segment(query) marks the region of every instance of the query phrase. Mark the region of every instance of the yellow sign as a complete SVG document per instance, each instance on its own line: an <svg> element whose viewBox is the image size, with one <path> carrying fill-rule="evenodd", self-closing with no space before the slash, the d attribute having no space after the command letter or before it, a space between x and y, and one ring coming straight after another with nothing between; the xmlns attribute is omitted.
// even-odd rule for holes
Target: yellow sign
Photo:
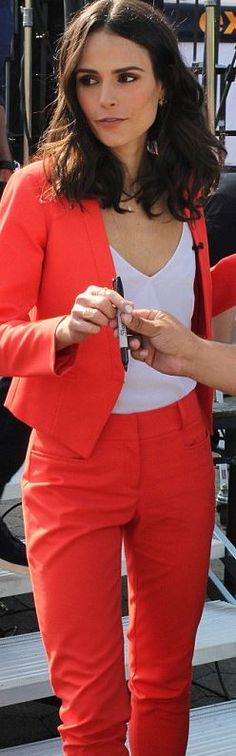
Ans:
<svg viewBox="0 0 236 756"><path fill-rule="evenodd" d="M236 12L231 10L226 10L221 13L219 20L219 30L225 35L230 35L236 31ZM206 27L206 12L204 11L201 15L199 21L199 27L204 34Z"/></svg>

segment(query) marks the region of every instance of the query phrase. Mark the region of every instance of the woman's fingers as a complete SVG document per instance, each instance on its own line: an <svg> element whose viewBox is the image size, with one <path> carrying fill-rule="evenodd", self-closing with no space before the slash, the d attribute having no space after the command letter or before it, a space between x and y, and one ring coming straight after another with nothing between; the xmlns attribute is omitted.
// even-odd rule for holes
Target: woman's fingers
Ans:
<svg viewBox="0 0 236 756"><path fill-rule="evenodd" d="M59 350L74 343L78 344L87 336L97 334L102 328L111 324L114 329L116 326L116 317L117 311L129 313L133 310L133 303L129 300L125 299L112 289L104 287L99 287L91 285L83 292L77 295L69 315L62 318L56 329L56 349Z"/></svg>
<svg viewBox="0 0 236 756"><path fill-rule="evenodd" d="M78 295L76 298L75 304L86 308L90 308L99 311L107 318L107 322L114 318L114 310L120 309L118 310L128 313L132 311L133 307L133 303L129 300L125 299L112 289L90 286L86 291Z"/></svg>
<svg viewBox="0 0 236 756"><path fill-rule="evenodd" d="M74 323L80 327L85 332L97 332L100 328L108 325L109 321L108 317L99 309L88 306L88 307L82 305L76 302L73 307L71 313L71 317ZM113 312L113 318L114 316L114 310Z"/></svg>
<svg viewBox="0 0 236 756"><path fill-rule="evenodd" d="M69 329L72 336L79 336L79 334L84 335L89 335L99 333L101 327L95 323L91 322L92 321L87 321L82 318L78 318L71 316L70 318Z"/></svg>
<svg viewBox="0 0 236 756"><path fill-rule="evenodd" d="M133 306L131 302L122 298L119 294L111 289L91 286L88 289L77 296L71 311L71 331L79 329L81 333L86 335L98 333L100 329L109 325L115 327L117 309L123 311L130 312Z"/></svg>

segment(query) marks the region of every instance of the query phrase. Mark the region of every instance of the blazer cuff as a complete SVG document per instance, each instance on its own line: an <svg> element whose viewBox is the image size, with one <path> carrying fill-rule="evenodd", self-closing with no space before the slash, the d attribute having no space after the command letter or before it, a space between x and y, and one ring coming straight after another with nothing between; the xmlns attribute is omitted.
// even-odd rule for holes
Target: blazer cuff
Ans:
<svg viewBox="0 0 236 756"><path fill-rule="evenodd" d="M64 373L68 372L73 365L75 361L78 349L78 345L74 344L63 349L56 351L55 340L55 335L58 324L64 319L64 316L56 319L56 324L54 329L52 351L51 360L52 372L57 376L63 375Z"/></svg>
<svg viewBox="0 0 236 756"><path fill-rule="evenodd" d="M54 365L53 373L59 376L67 372L74 364L78 348L78 345L73 345L64 349L59 352L55 352Z"/></svg>

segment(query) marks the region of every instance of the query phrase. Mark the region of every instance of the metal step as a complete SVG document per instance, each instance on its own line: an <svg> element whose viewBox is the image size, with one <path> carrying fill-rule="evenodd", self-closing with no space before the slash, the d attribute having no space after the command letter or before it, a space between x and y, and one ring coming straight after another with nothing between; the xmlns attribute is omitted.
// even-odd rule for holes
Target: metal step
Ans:
<svg viewBox="0 0 236 756"><path fill-rule="evenodd" d="M236 700L228 702L205 706L191 710L189 743L187 751L187 756L235 756L236 752Z"/></svg>
<svg viewBox="0 0 236 756"><path fill-rule="evenodd" d="M193 659L193 665L195 666L207 663L234 657L236 654L236 607L222 601L212 601L206 603L200 624L198 628Z"/></svg>
<svg viewBox="0 0 236 756"><path fill-rule="evenodd" d="M29 571L25 568L26 571L22 574L16 569L16 571L10 570L5 567L0 567L0 597L3 598L9 596L15 596L20 594L32 592L32 588L30 576ZM0 563L1 565L1 558Z"/></svg>
<svg viewBox="0 0 236 756"><path fill-rule="evenodd" d="M236 607L229 604L223 601L208 601L205 605L202 617L198 628L193 659L193 666L199 665L234 657L236 654ZM128 627L128 617L123 617L123 628L126 634ZM127 647L127 643L125 643L125 660L127 676L128 676Z"/></svg>
<svg viewBox="0 0 236 756"><path fill-rule="evenodd" d="M52 738L52 739L35 743L31 743L18 746L14 746L9 748L2 749L0 750L1 756L62 756L62 750L61 743L60 739L56 738Z"/></svg>
<svg viewBox="0 0 236 756"><path fill-rule="evenodd" d="M212 539L210 560L213 561L224 557L225 553L225 547L223 543L214 535Z"/></svg>
<svg viewBox="0 0 236 756"><path fill-rule="evenodd" d="M4 706L45 697L52 695L52 690L48 678L48 672L46 656L44 651L39 632L0 639L0 706ZM236 655L236 608L224 602L217 601L206 603L197 634L193 661L194 665L203 664L222 659L231 658ZM128 669L126 631L128 626L128 617L122 618L125 642L125 661L126 677L128 677Z"/></svg>
<svg viewBox="0 0 236 756"><path fill-rule="evenodd" d="M190 717L190 728L189 743L186 756L235 756L236 746L236 701L222 703L198 708L191 710ZM57 737L49 740L1 749L1 756L62 756L62 749L60 740Z"/></svg>
<svg viewBox="0 0 236 756"><path fill-rule="evenodd" d="M4 489L2 500L2 504L3 503L8 500L17 499L19 502L21 499L21 478L23 471L23 464L21 468L20 468L6 485Z"/></svg>
<svg viewBox="0 0 236 756"><path fill-rule="evenodd" d="M18 574L4 569L0 569L0 597L3 598L9 596L15 596L21 594L32 592L32 588L31 583L30 576L26 574L24 575Z"/></svg>

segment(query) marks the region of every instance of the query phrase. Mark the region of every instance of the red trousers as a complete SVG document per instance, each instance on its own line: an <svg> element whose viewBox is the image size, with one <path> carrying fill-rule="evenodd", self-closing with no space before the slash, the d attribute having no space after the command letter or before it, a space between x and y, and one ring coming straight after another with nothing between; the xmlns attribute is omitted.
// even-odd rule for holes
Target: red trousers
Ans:
<svg viewBox="0 0 236 756"><path fill-rule="evenodd" d="M111 415L90 459L85 460L53 440L33 431L23 481L23 500L28 555L39 622L49 662L50 676L55 693L62 701L60 730L65 756L126 756L126 723L130 721L129 736L132 756L184 756L187 744L192 656L195 636L204 603L211 539L214 521L214 474L209 444L195 393L193 392L182 400L163 409L124 416ZM123 537L126 549L129 589L130 621L129 637L130 655L129 693L125 682L121 617L121 546Z"/></svg>

